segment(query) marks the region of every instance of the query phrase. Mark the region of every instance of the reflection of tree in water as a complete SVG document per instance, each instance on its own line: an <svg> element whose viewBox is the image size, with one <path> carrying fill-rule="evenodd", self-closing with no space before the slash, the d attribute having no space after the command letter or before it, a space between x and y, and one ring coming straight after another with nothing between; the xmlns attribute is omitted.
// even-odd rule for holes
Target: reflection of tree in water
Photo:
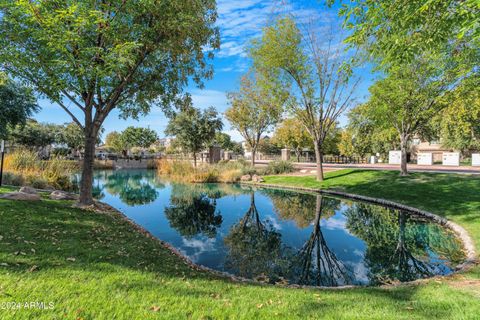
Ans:
<svg viewBox="0 0 480 320"><path fill-rule="evenodd" d="M229 249L225 264L226 268L234 271L238 275L249 278L256 278L260 280L272 282L278 281L285 274L286 266L286 261L285 256L288 250L282 249L281 235L274 229L270 223L261 220L255 202L255 192L251 190L250 197L250 206L248 210L239 222L231 228L230 232L224 239L224 243Z"/></svg>
<svg viewBox="0 0 480 320"><path fill-rule="evenodd" d="M350 272L342 262L338 259L333 251L331 251L327 244L320 225L321 219L333 215L340 204L339 200L332 198L325 198L321 195L316 195L315 216L313 223L313 229L311 234L307 241L297 255L293 260L292 267L293 275L297 278L296 283L323 286L335 286L348 284L352 282Z"/></svg>
<svg viewBox="0 0 480 320"><path fill-rule="evenodd" d="M192 185L184 184L172 184L172 193L170 201L171 205L165 208L165 214L169 221L171 226L177 230L183 236L188 237L192 237L199 234L203 234L209 237L216 237L217 228L221 226L222 220L222 216L216 212L216 201L221 195L214 190L207 187L199 188L197 184Z"/></svg>
<svg viewBox="0 0 480 320"><path fill-rule="evenodd" d="M347 228L354 234L366 242L367 246L365 259L370 269L369 274L370 281L374 284L389 282L397 280L404 281L409 281L419 278L427 277L441 272L445 268L440 260L435 262L430 260L430 253L439 252L453 259L457 258L460 251L457 243L453 236L449 235L438 225L431 223L424 223L417 218L408 216L405 212L401 212L386 208L359 203L348 209L345 214L347 218Z"/></svg>
<svg viewBox="0 0 480 320"><path fill-rule="evenodd" d="M148 204L156 200L158 196L157 188L164 188L164 185L156 179L155 172L147 170L141 171L124 171L120 170L118 171L104 172L103 180L104 182L103 186L107 192L113 195L118 195L124 203L131 206Z"/></svg>
<svg viewBox="0 0 480 320"><path fill-rule="evenodd" d="M310 225L315 217L315 213L313 209L316 205L316 198L314 194L301 193L275 189L266 189L261 192L270 198L274 206L274 210L281 219L286 220L294 220L297 226L304 229Z"/></svg>

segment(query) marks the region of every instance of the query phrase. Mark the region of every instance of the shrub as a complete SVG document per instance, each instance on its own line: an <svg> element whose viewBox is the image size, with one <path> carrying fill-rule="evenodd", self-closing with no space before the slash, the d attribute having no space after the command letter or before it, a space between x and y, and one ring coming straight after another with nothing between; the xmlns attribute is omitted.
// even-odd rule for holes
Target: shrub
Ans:
<svg viewBox="0 0 480 320"><path fill-rule="evenodd" d="M291 162L283 161L275 161L271 163L265 168L255 168L245 161L221 161L214 165L210 165L200 164L196 169L190 161L172 160L161 159L156 161L157 170L160 175L167 176L175 180L186 182L196 182L200 183L215 182L233 183L239 181L242 175L252 175L256 174L260 175L286 173L293 171L293 166Z"/></svg>
<svg viewBox="0 0 480 320"><path fill-rule="evenodd" d="M37 189L47 189L51 188L47 180L42 177L34 175L28 175L25 180L27 185Z"/></svg>
<svg viewBox="0 0 480 320"><path fill-rule="evenodd" d="M10 172L5 172L3 178L3 183L7 185L20 186L24 185L25 184L25 180L23 176L19 174L17 174Z"/></svg>
<svg viewBox="0 0 480 320"><path fill-rule="evenodd" d="M38 157L37 153L24 149L19 149L12 153L7 155L5 158L5 170L15 172L19 172L36 171L41 166L39 157Z"/></svg>
<svg viewBox="0 0 480 320"><path fill-rule="evenodd" d="M279 161L270 161L268 165L266 171L267 174L280 174L289 173L294 171L293 164L289 161L277 160Z"/></svg>
<svg viewBox="0 0 480 320"><path fill-rule="evenodd" d="M95 159L94 162L94 169L99 170L112 170L115 168L114 163L112 160L101 160Z"/></svg>
<svg viewBox="0 0 480 320"><path fill-rule="evenodd" d="M156 164L157 170L160 175L168 176L173 179L186 182L208 183L209 182L235 182L239 180L243 169L242 164L238 164L234 162L228 162L224 161L214 165L200 165L195 168L190 161L168 160L163 159L157 161Z"/></svg>
<svg viewBox="0 0 480 320"><path fill-rule="evenodd" d="M229 183L233 183L239 181L242 174L242 173L240 169L228 169L230 170L225 170L220 172L218 178L219 182Z"/></svg>
<svg viewBox="0 0 480 320"><path fill-rule="evenodd" d="M53 157L47 161L40 160L36 152L20 149L6 156L5 161L5 171L12 174L10 183L6 182L5 183L16 185L27 185L41 189L54 188L69 191L74 188L71 178L74 172L78 169L78 165L73 161L64 160L57 157ZM19 175L23 179L18 179Z"/></svg>

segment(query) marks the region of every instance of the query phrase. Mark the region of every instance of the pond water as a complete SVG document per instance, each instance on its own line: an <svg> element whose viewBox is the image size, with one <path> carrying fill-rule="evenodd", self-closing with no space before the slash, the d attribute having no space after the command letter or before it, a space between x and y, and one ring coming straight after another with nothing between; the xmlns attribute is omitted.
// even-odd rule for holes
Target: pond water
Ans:
<svg viewBox="0 0 480 320"><path fill-rule="evenodd" d="M452 232L422 218L404 212L362 202L311 193L303 193L231 184L185 184L172 182L159 178L153 170L96 171L94 188L98 198L116 208L160 239L169 243L195 263L217 270L259 281L274 283L326 286L353 285L375 285L400 281L407 281L439 274L449 274L463 258L461 245Z"/></svg>

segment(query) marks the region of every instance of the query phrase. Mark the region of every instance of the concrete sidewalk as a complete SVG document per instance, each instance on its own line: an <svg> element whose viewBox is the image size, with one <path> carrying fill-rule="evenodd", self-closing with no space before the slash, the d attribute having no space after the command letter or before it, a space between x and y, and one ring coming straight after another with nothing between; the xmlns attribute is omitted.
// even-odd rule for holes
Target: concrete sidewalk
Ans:
<svg viewBox="0 0 480 320"><path fill-rule="evenodd" d="M408 170L412 172L423 172L446 173L469 174L480 174L480 167L464 166L453 166L435 165L429 166L412 164L408 164ZM338 164L324 163L323 165L325 169L337 170L341 169L354 168L358 169L381 170L400 170L400 165L381 164L383 163L375 164ZM316 170L316 163L311 163L301 162L299 163L294 163L295 168L299 170ZM270 160L257 160L256 163L262 165L267 165Z"/></svg>

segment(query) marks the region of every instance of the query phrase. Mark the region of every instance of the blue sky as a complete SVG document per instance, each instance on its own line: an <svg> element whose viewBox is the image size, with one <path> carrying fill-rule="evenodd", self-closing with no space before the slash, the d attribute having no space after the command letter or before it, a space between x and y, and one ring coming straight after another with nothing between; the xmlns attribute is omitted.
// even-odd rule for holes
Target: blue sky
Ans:
<svg viewBox="0 0 480 320"><path fill-rule="evenodd" d="M328 8L323 5L323 0L293 0L289 2L277 0L217 0L219 17L217 22L221 32L221 49L217 52L213 62L215 70L214 78L205 82L205 88L201 90L193 86L186 89L192 96L194 105L201 108L213 106L220 112L224 112L228 105L226 93L237 89L240 76L247 70L250 63L249 59L246 55L244 48L252 39L261 35L261 30L275 12L291 12L301 21L315 21L320 26L319 30L332 25L337 26L342 22L337 15L337 8ZM136 120L131 119L127 120L119 119L117 112L112 112L104 124L105 133L115 130L120 131L131 125L146 127L156 130L161 138L168 121L159 109L153 109L149 115ZM42 109L35 117L38 121L45 122L60 123L71 122L70 118L62 109L46 100L39 100ZM357 97L361 100L368 94L368 87L371 83L372 75L369 67L364 67L355 71L362 79L361 83L356 92ZM229 123L225 120L224 131L232 135L235 140L242 141L241 135L231 129ZM345 117L341 117L340 124L345 125Z"/></svg>

